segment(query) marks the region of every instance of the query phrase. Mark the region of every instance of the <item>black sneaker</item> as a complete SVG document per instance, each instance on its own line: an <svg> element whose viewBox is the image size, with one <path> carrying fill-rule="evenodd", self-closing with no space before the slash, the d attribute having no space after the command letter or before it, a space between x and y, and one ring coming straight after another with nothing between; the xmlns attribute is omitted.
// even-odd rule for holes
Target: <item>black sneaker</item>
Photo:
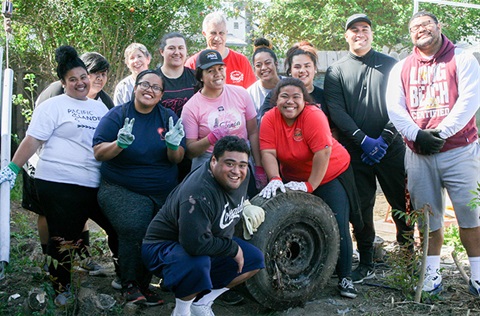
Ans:
<svg viewBox="0 0 480 316"><path fill-rule="evenodd" d="M341 296L349 298L356 298L358 293L354 286L351 278L343 278L338 284L338 288Z"/></svg>
<svg viewBox="0 0 480 316"><path fill-rule="evenodd" d="M130 282L127 286L123 295L127 303L131 303L138 304L146 302L146 297L142 294L140 290L135 284L131 283Z"/></svg>
<svg viewBox="0 0 480 316"><path fill-rule="evenodd" d="M365 280L374 278L375 276L374 266L369 266L364 264L360 264L352 273L352 279L353 283L361 283Z"/></svg>
<svg viewBox="0 0 480 316"><path fill-rule="evenodd" d="M142 289L141 291L144 296L145 296L146 300L147 301L141 302L145 305L149 306L153 306L162 305L164 302L164 300L156 293L148 288L146 289Z"/></svg>
<svg viewBox="0 0 480 316"><path fill-rule="evenodd" d="M243 301L244 299L245 298L236 292L231 290L228 290L219 296L218 299L224 303L224 304L231 305L236 305Z"/></svg>

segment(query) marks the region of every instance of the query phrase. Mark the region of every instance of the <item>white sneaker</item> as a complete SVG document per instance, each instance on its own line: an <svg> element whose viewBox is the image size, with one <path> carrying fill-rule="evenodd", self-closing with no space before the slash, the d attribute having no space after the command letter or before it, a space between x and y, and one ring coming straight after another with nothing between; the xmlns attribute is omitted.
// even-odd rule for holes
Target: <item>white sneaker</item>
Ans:
<svg viewBox="0 0 480 316"><path fill-rule="evenodd" d="M191 316L215 316L215 314L213 312L212 307L213 301L206 305L196 305L194 302L191 306Z"/></svg>
<svg viewBox="0 0 480 316"><path fill-rule="evenodd" d="M175 308L172 312L171 316L191 316L191 315L190 311L188 314L181 314L176 312L176 310Z"/></svg>
<svg viewBox="0 0 480 316"><path fill-rule="evenodd" d="M431 294L437 294L443 290L442 277L439 273L438 270L434 272L428 272L425 276L425 278L423 284L423 288L422 290Z"/></svg>

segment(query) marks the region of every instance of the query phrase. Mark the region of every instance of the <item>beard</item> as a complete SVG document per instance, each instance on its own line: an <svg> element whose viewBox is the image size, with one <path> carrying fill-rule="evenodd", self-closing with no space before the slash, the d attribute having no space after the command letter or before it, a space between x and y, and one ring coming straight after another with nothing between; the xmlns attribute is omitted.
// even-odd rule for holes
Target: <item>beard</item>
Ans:
<svg viewBox="0 0 480 316"><path fill-rule="evenodd" d="M441 41L441 37L440 33L436 34L435 34L430 31L428 31L427 34L430 35L429 37L425 38L421 38L416 40L414 44L414 46L419 47L417 48L421 49L429 47L434 46Z"/></svg>

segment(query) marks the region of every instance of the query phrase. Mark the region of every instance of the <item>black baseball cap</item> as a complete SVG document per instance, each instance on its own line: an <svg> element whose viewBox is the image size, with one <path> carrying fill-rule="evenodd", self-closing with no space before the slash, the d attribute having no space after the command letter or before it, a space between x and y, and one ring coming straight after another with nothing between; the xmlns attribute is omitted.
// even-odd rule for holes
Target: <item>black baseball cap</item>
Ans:
<svg viewBox="0 0 480 316"><path fill-rule="evenodd" d="M354 23L361 22L365 22L369 24L371 27L371 21L367 16L366 14L352 14L347 20L345 27L345 31L349 29Z"/></svg>
<svg viewBox="0 0 480 316"><path fill-rule="evenodd" d="M196 68L200 68L204 70L209 68L215 65L220 65L218 64L224 65L224 63L221 55L218 51L209 49L208 49L201 51L197 58L196 63Z"/></svg>

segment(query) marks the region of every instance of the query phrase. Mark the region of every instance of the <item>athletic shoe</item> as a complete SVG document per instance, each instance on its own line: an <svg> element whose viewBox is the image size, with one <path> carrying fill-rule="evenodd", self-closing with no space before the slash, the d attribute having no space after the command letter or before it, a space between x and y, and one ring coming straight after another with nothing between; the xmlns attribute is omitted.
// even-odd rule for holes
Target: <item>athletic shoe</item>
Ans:
<svg viewBox="0 0 480 316"><path fill-rule="evenodd" d="M92 259L89 257L81 261L78 270L88 272L90 276L91 275L94 276L105 275L105 271L104 267L103 267L97 263Z"/></svg>
<svg viewBox="0 0 480 316"><path fill-rule="evenodd" d="M215 314L213 312L212 307L213 301L206 305L196 305L195 303L191 305L191 310L190 308L191 314L191 316L215 316Z"/></svg>
<svg viewBox="0 0 480 316"><path fill-rule="evenodd" d="M470 293L476 296L480 297L480 281L478 281L470 279L469 282L469 289Z"/></svg>
<svg viewBox="0 0 480 316"><path fill-rule="evenodd" d="M164 302L164 300L156 293L147 288L148 289L142 289L141 291L144 296L146 299L147 300L143 302L143 304L149 306L153 306L162 305Z"/></svg>
<svg viewBox="0 0 480 316"><path fill-rule="evenodd" d="M74 298L73 294L68 290L66 291L61 293L56 296L54 302L57 307L62 308L66 307L68 305L72 302L73 302Z"/></svg>
<svg viewBox="0 0 480 316"><path fill-rule="evenodd" d="M234 305L238 304L244 300L244 297L242 296L238 293L234 291L230 290L229 290L225 292L218 297L219 300L228 305Z"/></svg>
<svg viewBox="0 0 480 316"><path fill-rule="evenodd" d="M426 292L432 295L438 294L439 293L443 290L442 277L439 273L438 270L432 273L430 272L425 275L425 279L424 279L422 291Z"/></svg>
<svg viewBox="0 0 480 316"><path fill-rule="evenodd" d="M338 288L341 296L349 298L356 298L358 293L354 286L351 278L343 278L338 284Z"/></svg>
<svg viewBox="0 0 480 316"><path fill-rule="evenodd" d="M127 303L132 303L137 304L146 302L146 299L144 295L143 295L138 287L132 283L129 283L123 295Z"/></svg>
<svg viewBox="0 0 480 316"><path fill-rule="evenodd" d="M375 271L373 266L371 266L364 264L359 264L357 268L352 272L352 279L353 283L361 283L365 280L374 278L375 276Z"/></svg>
<svg viewBox="0 0 480 316"><path fill-rule="evenodd" d="M120 277L116 276L115 277L112 281L111 284L112 288L113 288L117 290L121 290L122 289L122 285Z"/></svg>

